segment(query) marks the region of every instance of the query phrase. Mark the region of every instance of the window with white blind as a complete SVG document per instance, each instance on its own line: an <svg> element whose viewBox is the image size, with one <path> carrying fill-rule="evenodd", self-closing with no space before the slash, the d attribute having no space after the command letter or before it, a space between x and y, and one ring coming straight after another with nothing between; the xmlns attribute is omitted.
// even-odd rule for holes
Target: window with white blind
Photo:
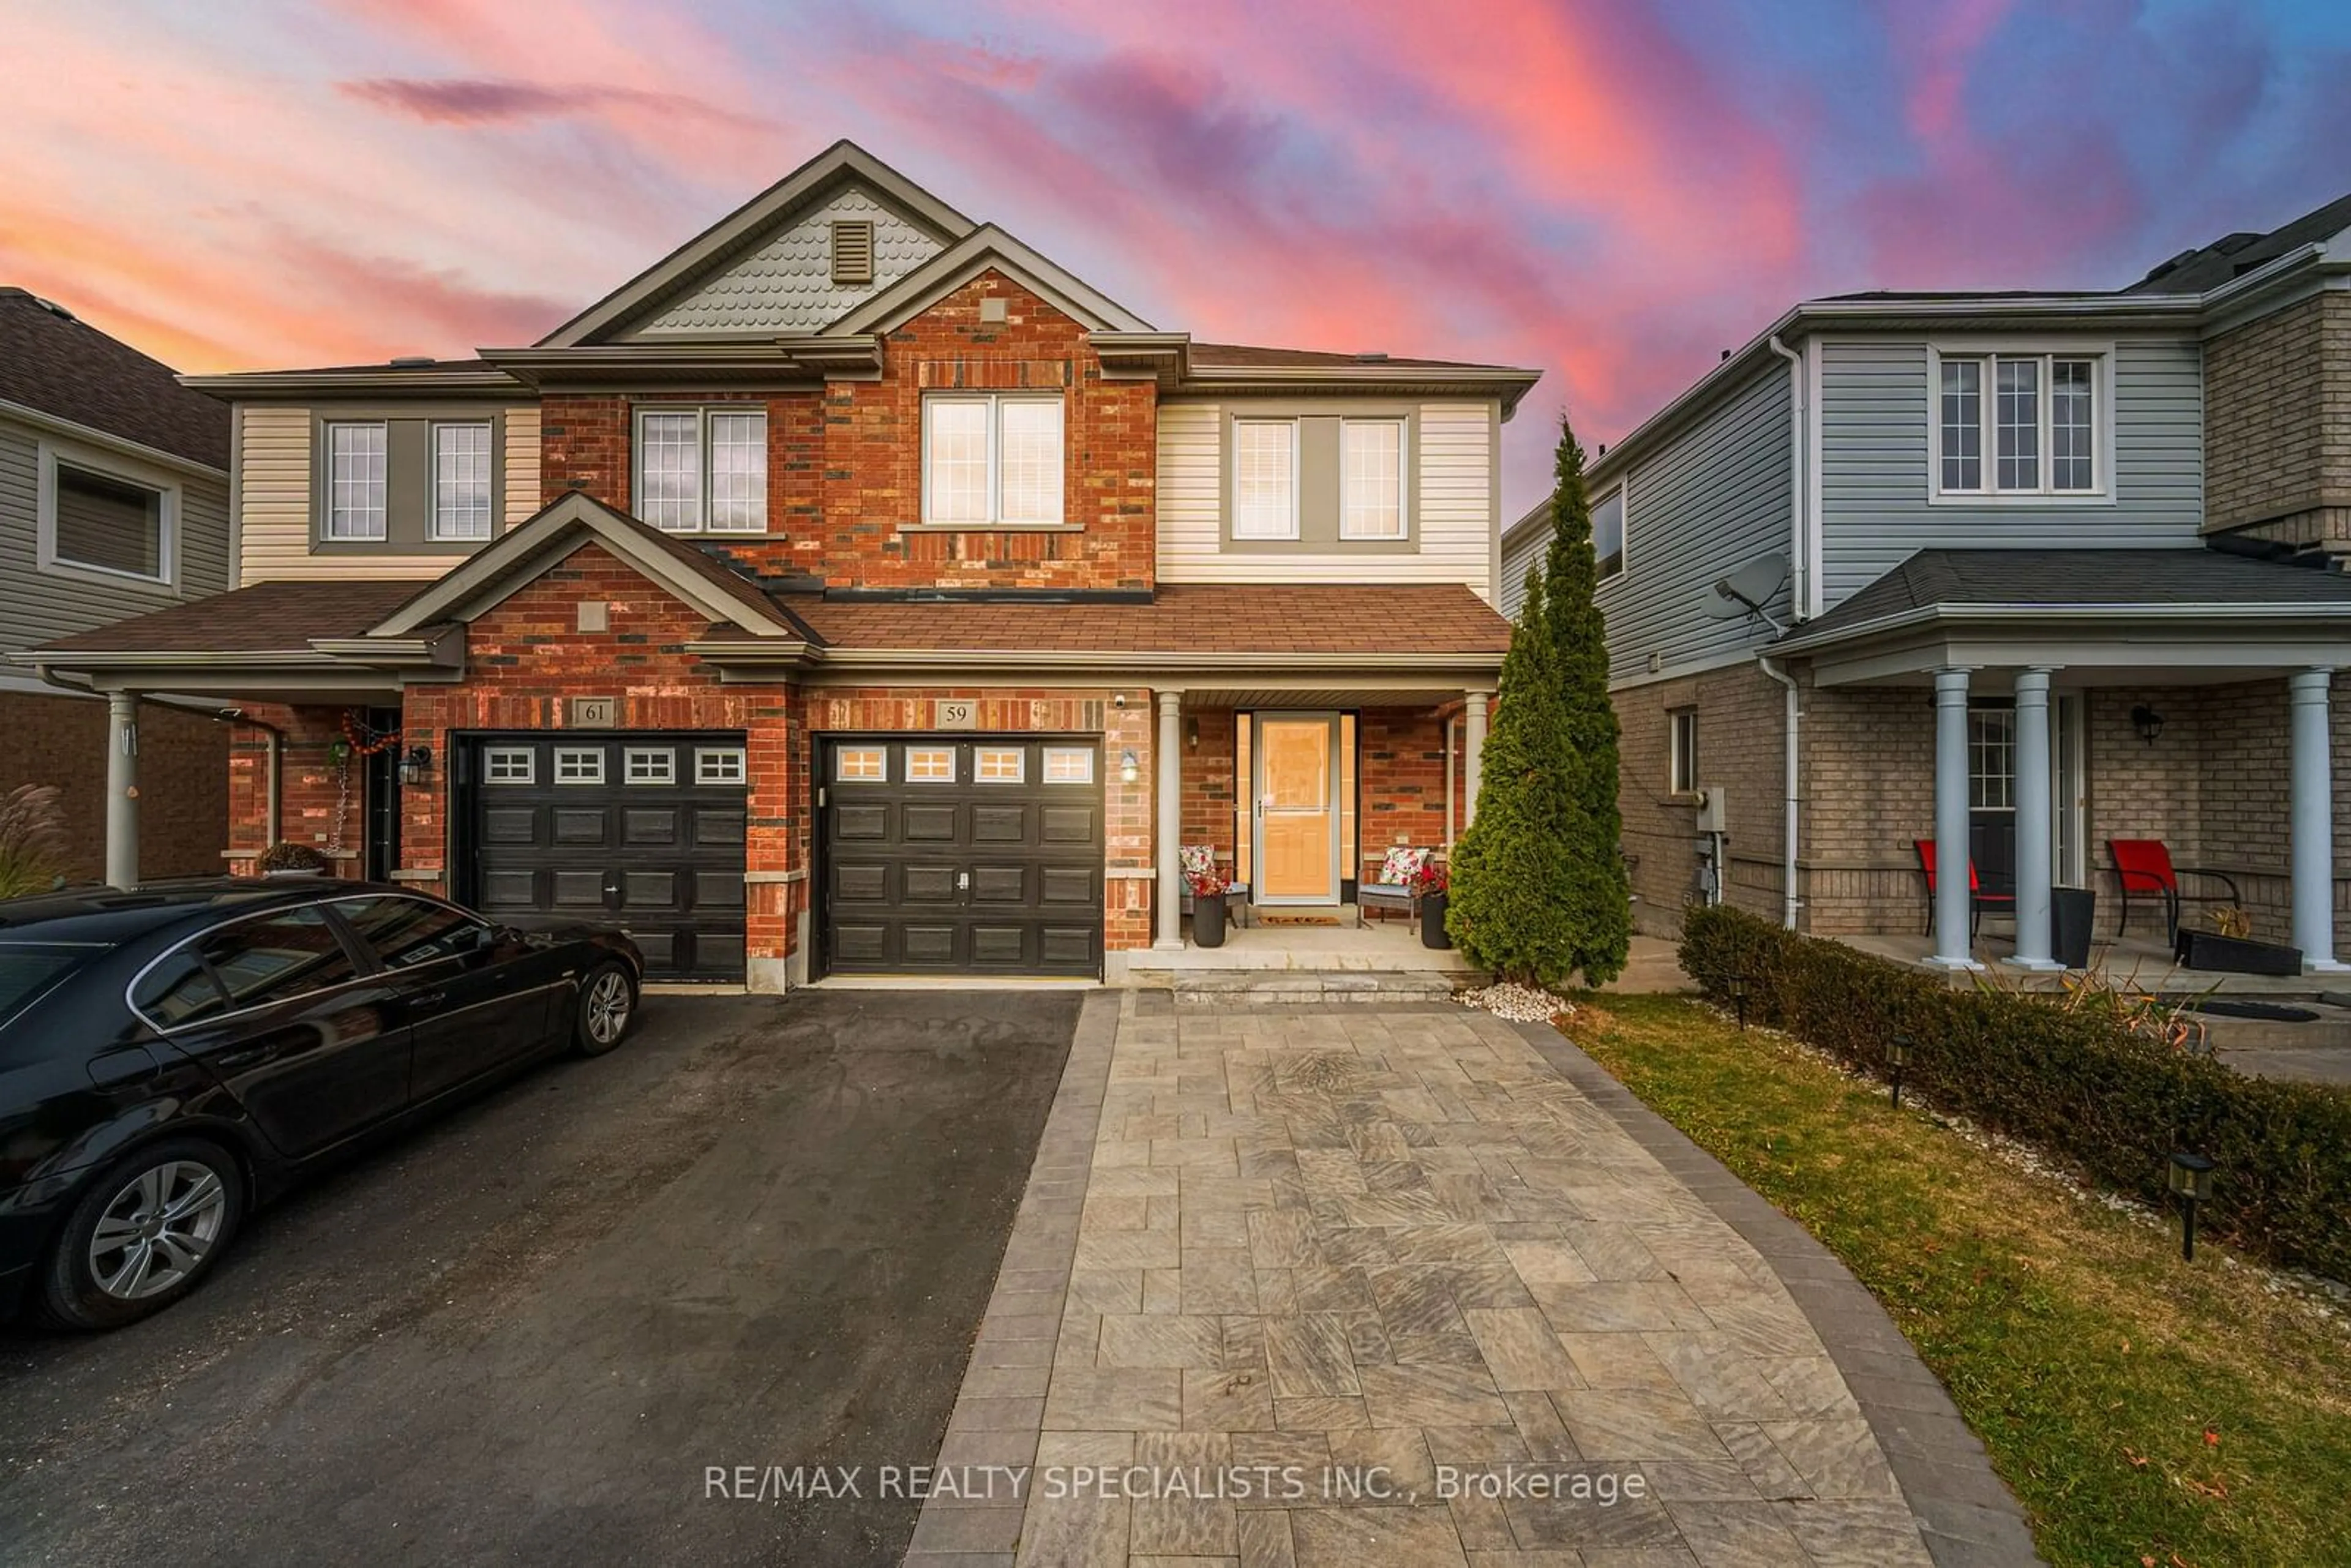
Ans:
<svg viewBox="0 0 2351 1568"><path fill-rule="evenodd" d="M1404 460L1405 427L1401 420L1348 420L1342 423L1340 534L1343 539L1399 539L1405 537Z"/></svg>
<svg viewBox="0 0 2351 1568"><path fill-rule="evenodd" d="M2104 469L2108 434L2101 384L2102 355L2063 352L1938 352L1934 361L1936 458L1933 470L1935 498L2103 497L2108 489Z"/></svg>
<svg viewBox="0 0 2351 1568"><path fill-rule="evenodd" d="M382 540L386 535L387 426L380 422L330 423L326 426L329 456L328 497L322 537L331 540Z"/></svg>
<svg viewBox="0 0 2351 1568"><path fill-rule="evenodd" d="M492 531L492 426L486 423L438 423L433 427L433 465L432 538L441 540L488 539Z"/></svg>
<svg viewBox="0 0 2351 1568"><path fill-rule="evenodd" d="M767 415L761 408L739 405L716 405L706 408L640 410L636 422L635 515L652 526L669 532L759 533L767 530Z"/></svg>
<svg viewBox="0 0 2351 1568"><path fill-rule="evenodd" d="M1064 409L1061 396L1018 393L944 393L925 397L923 407L923 522L951 527L1055 526L1065 522L1064 476L1065 471Z"/></svg>
<svg viewBox="0 0 2351 1568"><path fill-rule="evenodd" d="M1237 539L1292 539L1299 533L1298 426L1295 421L1243 419L1234 421L1232 537Z"/></svg>

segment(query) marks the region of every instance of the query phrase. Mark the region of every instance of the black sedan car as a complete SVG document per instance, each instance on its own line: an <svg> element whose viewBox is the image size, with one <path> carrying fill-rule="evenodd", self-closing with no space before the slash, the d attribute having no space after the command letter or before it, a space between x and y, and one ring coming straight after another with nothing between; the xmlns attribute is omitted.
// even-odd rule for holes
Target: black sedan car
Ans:
<svg viewBox="0 0 2351 1568"><path fill-rule="evenodd" d="M563 1048L598 1055L621 1042L635 1010L643 958L626 936L609 931L520 932L402 887L346 882L245 879L124 893L103 889L0 903L0 1318L25 1305L64 1327L116 1327L162 1308L193 1288L227 1246L247 1209L372 1134L423 1118L495 1077Z"/></svg>

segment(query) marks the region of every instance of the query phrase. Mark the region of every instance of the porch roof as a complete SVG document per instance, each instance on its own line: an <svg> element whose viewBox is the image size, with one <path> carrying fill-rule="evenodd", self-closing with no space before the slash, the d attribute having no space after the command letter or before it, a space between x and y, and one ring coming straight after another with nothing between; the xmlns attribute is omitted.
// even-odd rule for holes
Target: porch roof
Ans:
<svg viewBox="0 0 2351 1568"><path fill-rule="evenodd" d="M30 651L47 662L69 664L97 655L129 657L147 654L311 655L313 640L357 637L416 592L419 585L412 580L321 580L266 581L55 639Z"/></svg>

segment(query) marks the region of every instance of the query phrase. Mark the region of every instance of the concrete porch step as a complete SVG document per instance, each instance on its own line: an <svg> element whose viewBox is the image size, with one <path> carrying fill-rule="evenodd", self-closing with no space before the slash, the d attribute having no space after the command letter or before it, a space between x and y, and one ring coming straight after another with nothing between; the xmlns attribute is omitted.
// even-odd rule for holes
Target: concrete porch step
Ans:
<svg viewBox="0 0 2351 1568"><path fill-rule="evenodd" d="M1436 971L1356 971L1287 969L1178 970L1168 971L1166 982L1178 1007L1238 1007L1340 1003L1400 1004L1448 1001L1461 982L1454 976Z"/></svg>

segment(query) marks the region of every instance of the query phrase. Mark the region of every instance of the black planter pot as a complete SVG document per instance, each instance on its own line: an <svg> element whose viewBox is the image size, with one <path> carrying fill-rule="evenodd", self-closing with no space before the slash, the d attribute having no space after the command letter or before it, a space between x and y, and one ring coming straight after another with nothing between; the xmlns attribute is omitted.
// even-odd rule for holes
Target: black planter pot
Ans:
<svg viewBox="0 0 2351 1568"><path fill-rule="evenodd" d="M2300 949L2190 929L2179 932L2175 957L2182 967L2192 969L2293 977L2302 973L2302 956Z"/></svg>
<svg viewBox="0 0 2351 1568"><path fill-rule="evenodd" d="M1219 947L1225 937L1227 908L1225 895L1217 894L1211 896L1195 896L1192 923L1194 945L1203 947Z"/></svg>
<svg viewBox="0 0 2351 1568"><path fill-rule="evenodd" d="M1437 892L1423 894L1419 902L1422 943L1426 948L1437 950L1450 949L1453 945L1445 925L1448 897L1447 893Z"/></svg>

